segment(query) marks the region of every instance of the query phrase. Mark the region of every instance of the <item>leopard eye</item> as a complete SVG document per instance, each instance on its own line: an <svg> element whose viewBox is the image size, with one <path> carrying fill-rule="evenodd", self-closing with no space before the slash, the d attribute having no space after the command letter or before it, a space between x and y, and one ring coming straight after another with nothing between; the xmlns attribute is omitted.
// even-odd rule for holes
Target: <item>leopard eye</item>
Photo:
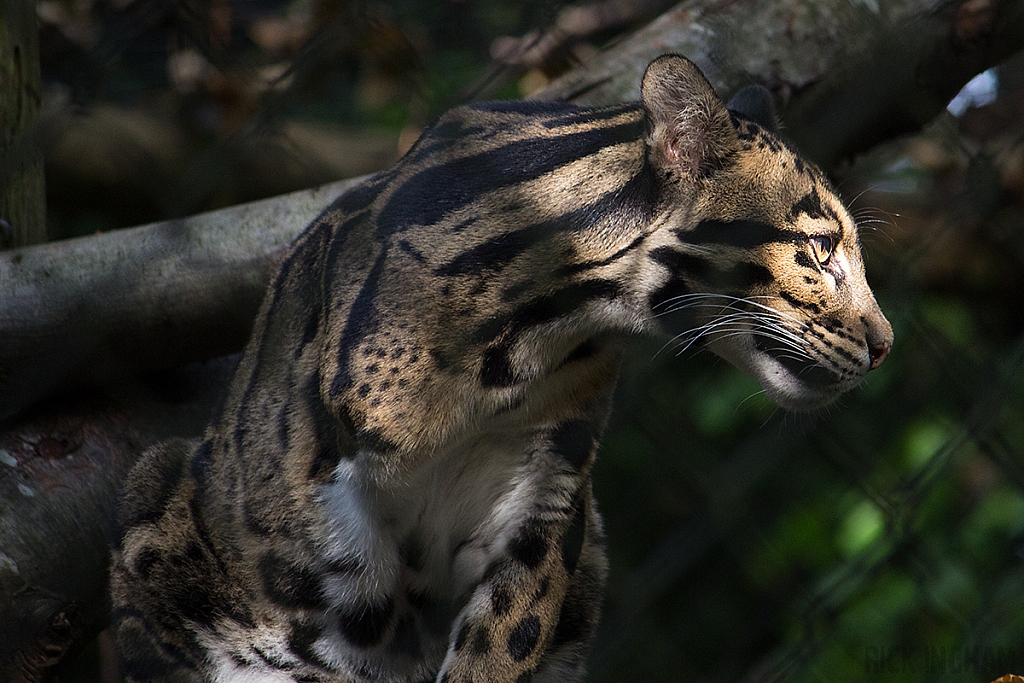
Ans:
<svg viewBox="0 0 1024 683"><path fill-rule="evenodd" d="M809 239L812 251L818 262L823 266L828 265L834 250L834 239L830 236L814 236Z"/></svg>

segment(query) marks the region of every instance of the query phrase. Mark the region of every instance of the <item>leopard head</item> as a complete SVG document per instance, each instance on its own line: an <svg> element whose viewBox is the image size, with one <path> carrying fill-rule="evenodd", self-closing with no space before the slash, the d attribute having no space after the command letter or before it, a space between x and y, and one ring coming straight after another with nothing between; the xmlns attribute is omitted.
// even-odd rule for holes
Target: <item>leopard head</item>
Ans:
<svg viewBox="0 0 1024 683"><path fill-rule="evenodd" d="M892 330L866 281L856 224L823 173L779 137L770 94L762 88L744 89L726 106L692 61L670 54L651 63L642 82L642 103L647 122L646 146L649 165L658 178L660 193L658 240L649 257L661 268L661 279L647 301L653 314L682 346L702 339L711 350L757 379L771 399L789 410L810 410L826 405L857 384L886 358L893 340Z"/></svg>

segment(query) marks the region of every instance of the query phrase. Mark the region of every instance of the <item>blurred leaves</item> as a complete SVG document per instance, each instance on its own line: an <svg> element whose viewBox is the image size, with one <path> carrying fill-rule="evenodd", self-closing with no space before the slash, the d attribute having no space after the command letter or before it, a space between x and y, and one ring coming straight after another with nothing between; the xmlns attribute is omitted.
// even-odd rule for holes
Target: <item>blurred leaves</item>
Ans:
<svg viewBox="0 0 1024 683"><path fill-rule="evenodd" d="M520 83L538 88L544 81L521 79L531 66L493 62L490 53L493 40L550 25L564 3L539 2L516 4L467 0L426 3L409 0L385 3L342 0L180 0L42 0L36 4L40 20L45 109L45 142L50 232L56 238L180 216L372 172L391 165L431 119L452 106L480 98L521 96ZM658 3L643 4L631 15L634 22L658 8ZM552 75L570 66L571 57L545 68ZM586 32L573 36L573 45L586 37Z"/></svg>

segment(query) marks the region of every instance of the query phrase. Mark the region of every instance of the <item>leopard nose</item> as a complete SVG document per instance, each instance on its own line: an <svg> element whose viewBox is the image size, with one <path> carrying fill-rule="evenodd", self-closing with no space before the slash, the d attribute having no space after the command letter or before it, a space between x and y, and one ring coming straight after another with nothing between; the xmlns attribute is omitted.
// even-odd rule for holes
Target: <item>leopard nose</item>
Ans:
<svg viewBox="0 0 1024 683"><path fill-rule="evenodd" d="M884 361L889 354L891 347L891 342L887 340L879 342L868 341L868 347L870 358L870 365L869 369L873 370L879 367Z"/></svg>

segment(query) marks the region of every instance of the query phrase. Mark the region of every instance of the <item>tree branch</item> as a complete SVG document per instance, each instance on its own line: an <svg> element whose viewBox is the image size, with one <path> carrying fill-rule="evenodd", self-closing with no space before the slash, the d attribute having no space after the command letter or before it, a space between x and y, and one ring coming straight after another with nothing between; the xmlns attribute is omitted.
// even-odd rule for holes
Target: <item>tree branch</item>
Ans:
<svg viewBox="0 0 1024 683"><path fill-rule="evenodd" d="M273 261L305 225L356 179L183 219L0 253L0 351L0 418L6 418L52 392L125 379L147 371L235 352L245 343L269 278Z"/></svg>
<svg viewBox="0 0 1024 683"><path fill-rule="evenodd" d="M61 403L24 419L0 436L0 680L15 683L41 681L99 631L108 622L107 573L113 509L121 479L140 453L153 443L174 436L200 434L213 407L233 373L236 356L180 367L143 381L122 384L109 396L89 394L73 401Z"/></svg>

